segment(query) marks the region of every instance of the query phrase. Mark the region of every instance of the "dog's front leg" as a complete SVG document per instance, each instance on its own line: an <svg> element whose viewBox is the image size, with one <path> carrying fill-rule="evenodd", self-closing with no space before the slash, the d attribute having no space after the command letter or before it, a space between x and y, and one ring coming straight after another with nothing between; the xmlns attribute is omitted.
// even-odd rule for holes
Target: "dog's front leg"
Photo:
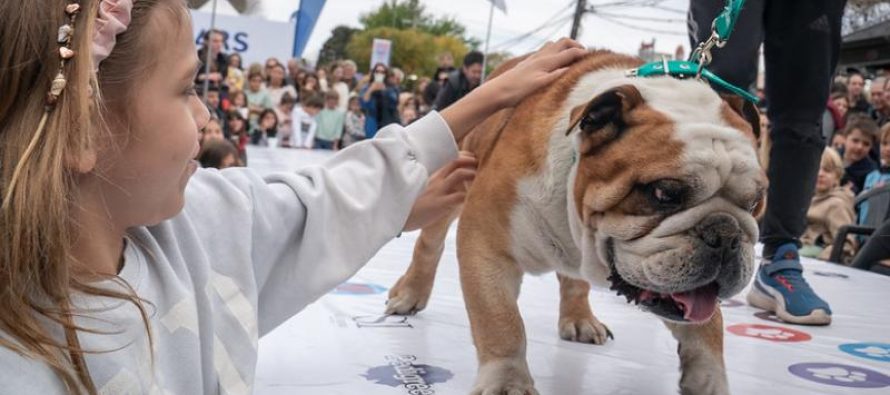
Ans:
<svg viewBox="0 0 890 395"><path fill-rule="evenodd" d="M721 312L719 306L711 319L706 323L699 325L665 322L665 323L679 343L678 350L681 366L681 374L680 387L682 395L725 395L730 393L728 386L723 355L723 324Z"/></svg>
<svg viewBox="0 0 890 395"><path fill-rule="evenodd" d="M523 272L508 254L496 247L499 243L479 232L474 232L473 226L462 220L458 237L458 248L461 283L468 312L479 365L476 382L471 395L537 395L526 361L526 339L522 320L517 303Z"/></svg>

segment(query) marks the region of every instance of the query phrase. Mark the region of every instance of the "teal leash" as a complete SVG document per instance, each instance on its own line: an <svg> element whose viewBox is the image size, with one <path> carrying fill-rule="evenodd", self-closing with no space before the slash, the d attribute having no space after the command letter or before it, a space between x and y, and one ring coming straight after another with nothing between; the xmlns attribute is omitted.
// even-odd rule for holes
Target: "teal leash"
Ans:
<svg viewBox="0 0 890 395"><path fill-rule="evenodd" d="M712 60L712 48L721 48L725 45L734 29L737 20L745 1L741 0L726 0L727 3L723 10L712 22L711 33L710 37L698 45L688 60L664 60L647 63L637 68L628 70L625 75L632 77L672 76L679 79L694 78L718 86L755 104L759 103L759 98L747 91L724 80L706 68Z"/></svg>

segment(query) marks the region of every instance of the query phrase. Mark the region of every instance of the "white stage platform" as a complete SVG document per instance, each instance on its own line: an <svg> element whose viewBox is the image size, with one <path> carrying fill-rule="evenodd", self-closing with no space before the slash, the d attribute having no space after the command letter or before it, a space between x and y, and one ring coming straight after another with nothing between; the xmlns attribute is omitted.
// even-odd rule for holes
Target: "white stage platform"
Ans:
<svg viewBox="0 0 890 395"><path fill-rule="evenodd" d="M260 340L255 394L262 395L359 395L468 394L476 374L476 359L459 284L452 228L428 308L414 317L382 316L388 289L407 268L417 233L408 233L386 245L357 275ZM744 293L722 304L726 324L725 351L730 386L733 394L890 394L890 282L890 278L808 259L805 263L808 282L831 303L835 319L830 327L804 327L779 323L744 303ZM528 335L528 362L538 390L545 395L601 394L676 394L679 375L675 340L657 318L625 303L624 299L604 290L594 290L589 297L595 314L615 333L615 339L602 346L579 344L560 340L557 333L558 283L554 274L526 277L519 302ZM251 148L248 152L249 165L261 171L284 170L321 162L330 154L314 151Z"/></svg>

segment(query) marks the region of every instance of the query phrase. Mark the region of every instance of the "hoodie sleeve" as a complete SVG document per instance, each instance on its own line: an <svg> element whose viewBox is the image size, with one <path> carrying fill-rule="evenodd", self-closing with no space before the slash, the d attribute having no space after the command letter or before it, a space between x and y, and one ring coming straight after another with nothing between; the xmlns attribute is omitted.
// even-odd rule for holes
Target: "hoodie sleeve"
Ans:
<svg viewBox="0 0 890 395"><path fill-rule="evenodd" d="M836 198L832 198L832 206L826 210L826 215L825 222L831 240L827 240L828 244L820 255L820 259L828 260L835 238L839 233L841 227L855 223L855 216L852 206L852 202L850 199ZM846 263L850 261L856 250L856 242L853 236L849 235L846 239L844 244L842 262Z"/></svg>
<svg viewBox="0 0 890 395"><path fill-rule="evenodd" d="M258 296L257 304L260 335L266 333L354 274L384 245L401 232L415 200L423 189L430 174L457 156L457 147L450 129L438 113L433 112L407 127L391 125L381 130L376 138L355 144L337 153L322 165L261 177L249 169L229 169L219 172L201 172L194 194L204 196L222 190L235 190L230 197L216 198L230 201L245 209L249 229L235 230L247 244ZM219 216L220 209L197 203L194 210L202 210L201 215ZM223 229L196 229L211 235ZM232 257L213 257L219 261Z"/></svg>

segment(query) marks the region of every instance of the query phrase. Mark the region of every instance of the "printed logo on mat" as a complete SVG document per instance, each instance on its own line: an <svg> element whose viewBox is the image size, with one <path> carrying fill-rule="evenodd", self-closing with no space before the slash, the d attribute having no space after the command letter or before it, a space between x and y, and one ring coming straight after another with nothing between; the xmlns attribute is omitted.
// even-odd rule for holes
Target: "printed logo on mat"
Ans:
<svg viewBox="0 0 890 395"><path fill-rule="evenodd" d="M794 375L807 380L823 384L846 387L863 388L880 388L890 386L890 377L879 372L862 367L832 363L800 363L788 366L788 371Z"/></svg>
<svg viewBox="0 0 890 395"><path fill-rule="evenodd" d="M730 308L743 306L746 304L736 299L727 299L725 300L721 300L720 305L720 307L725 308Z"/></svg>
<svg viewBox="0 0 890 395"><path fill-rule="evenodd" d="M886 343L851 343L839 345L839 349L844 352L858 357L886 362L890 362L890 344Z"/></svg>
<svg viewBox="0 0 890 395"><path fill-rule="evenodd" d="M437 393L432 385L447 382L453 378L453 373L446 369L425 364L418 364L416 355L388 355L384 357L389 364L371 368L363 375L368 381L372 381L376 384L386 385L392 387L404 387L406 395L433 395Z"/></svg>
<svg viewBox="0 0 890 395"><path fill-rule="evenodd" d="M726 327L727 331L739 336L757 338L771 341L782 342L796 342L807 341L811 339L810 335L804 332L784 327L755 324L737 324Z"/></svg>
<svg viewBox="0 0 890 395"><path fill-rule="evenodd" d="M379 294L384 292L388 289L379 285L368 283L347 282L337 286L331 293L337 295L370 295Z"/></svg>

